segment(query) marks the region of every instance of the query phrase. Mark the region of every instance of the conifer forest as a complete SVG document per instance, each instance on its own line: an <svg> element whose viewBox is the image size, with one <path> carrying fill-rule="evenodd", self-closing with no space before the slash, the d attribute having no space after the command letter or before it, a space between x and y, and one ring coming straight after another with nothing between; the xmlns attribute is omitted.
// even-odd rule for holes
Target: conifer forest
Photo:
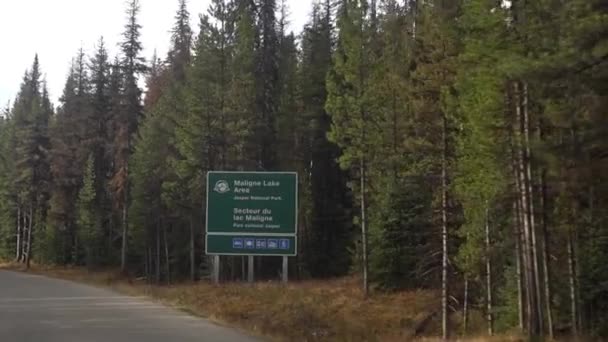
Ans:
<svg viewBox="0 0 608 342"><path fill-rule="evenodd" d="M608 0L316 0L302 33L289 31L289 10L283 0L212 0L207 12L195 16L188 11L188 0L175 0L174 27L163 39L172 42L167 56L143 56L139 0L125 2L125 19L118 55L110 55L103 38L74 53L59 103L52 103L44 76L45 60L34 55L15 98L0 110L0 259L22 263L82 266L92 270L114 268L156 284L209 280L213 264L205 252L205 195L207 171L296 171L299 177L298 255L288 261L293 281L356 276L364 294L432 288L442 300L439 315L444 337L466 331L468 313L479 312L488 334L517 330L533 336L608 336ZM223 282L246 280L246 257L221 257ZM281 258L255 257L256 280L279 280ZM461 326L451 323L454 314L465 317Z"/></svg>

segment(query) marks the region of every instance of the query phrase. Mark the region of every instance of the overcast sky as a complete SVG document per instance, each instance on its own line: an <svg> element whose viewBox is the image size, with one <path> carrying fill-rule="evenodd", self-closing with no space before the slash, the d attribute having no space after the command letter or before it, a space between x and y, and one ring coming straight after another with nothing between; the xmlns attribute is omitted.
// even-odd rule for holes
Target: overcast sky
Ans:
<svg viewBox="0 0 608 342"><path fill-rule="evenodd" d="M92 51L100 36L103 36L112 57L117 51L117 45L126 20L124 12L126 0L0 0L0 108L4 108L8 101L15 98L25 70L31 66L35 54L38 53L43 73L46 77L53 102L57 105L57 99L61 94L71 60L81 46L88 52ZM160 56L166 56L169 40L169 32L172 26L178 0L140 0L141 10L139 21L142 26L142 40L144 47L144 56L149 60L155 48ZM290 8L290 19L293 30L299 33L307 18L312 6L312 0L286 0ZM207 12L209 0L188 0L194 32L198 32L198 14Z"/></svg>

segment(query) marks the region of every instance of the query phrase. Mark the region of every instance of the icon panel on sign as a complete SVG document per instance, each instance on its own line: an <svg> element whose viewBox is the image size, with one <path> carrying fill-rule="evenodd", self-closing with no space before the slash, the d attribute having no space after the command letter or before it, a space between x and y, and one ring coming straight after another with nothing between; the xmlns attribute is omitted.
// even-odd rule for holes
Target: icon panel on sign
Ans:
<svg viewBox="0 0 608 342"><path fill-rule="evenodd" d="M255 240L253 239L245 239L245 248L248 249L254 249L255 247Z"/></svg>
<svg viewBox="0 0 608 342"><path fill-rule="evenodd" d="M243 239L239 238L234 238L232 242L233 248L236 249L242 249L244 248L244 244Z"/></svg>
<svg viewBox="0 0 608 342"><path fill-rule="evenodd" d="M288 250L290 247L290 240L288 239L281 239L279 243L279 245L280 249L284 250Z"/></svg>
<svg viewBox="0 0 608 342"><path fill-rule="evenodd" d="M267 244L267 248L270 249L278 249L279 247L279 241L276 239L268 239Z"/></svg>
<svg viewBox="0 0 608 342"><path fill-rule="evenodd" d="M265 239L257 239L256 242L256 249L266 249L267 247L267 240Z"/></svg>

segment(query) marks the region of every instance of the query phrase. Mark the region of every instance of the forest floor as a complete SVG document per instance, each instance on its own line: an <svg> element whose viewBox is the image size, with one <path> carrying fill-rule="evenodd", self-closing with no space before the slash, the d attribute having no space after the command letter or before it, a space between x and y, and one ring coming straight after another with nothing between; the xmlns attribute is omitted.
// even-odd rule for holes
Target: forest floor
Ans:
<svg viewBox="0 0 608 342"><path fill-rule="evenodd" d="M278 341L407 341L415 340L432 341L438 340L424 336L438 330L440 298L435 291L414 291L390 293L375 293L366 300L358 287L358 279L348 278L324 281L293 282L286 286L279 283L258 283L251 285L232 283L215 286L207 282L177 284L168 286L149 285L145 281L125 278L115 271L100 271L90 272L82 268L49 267L34 265L28 272L112 289L123 294L146 297L223 325L238 327L257 335L266 336ZM10 264L0 264L0 269L24 271L23 267ZM502 336L492 341L518 340ZM476 338L469 341L491 341L486 338Z"/></svg>

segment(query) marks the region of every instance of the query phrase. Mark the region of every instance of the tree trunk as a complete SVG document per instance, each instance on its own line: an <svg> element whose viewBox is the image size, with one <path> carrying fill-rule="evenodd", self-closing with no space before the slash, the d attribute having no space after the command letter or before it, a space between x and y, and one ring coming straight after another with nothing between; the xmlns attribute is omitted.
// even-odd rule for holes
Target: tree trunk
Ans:
<svg viewBox="0 0 608 342"><path fill-rule="evenodd" d="M155 264L156 282L157 285L160 284L161 278L161 253L162 255L161 248L161 220L159 219L157 223L156 232L156 260Z"/></svg>
<svg viewBox="0 0 608 342"><path fill-rule="evenodd" d="M442 296L442 336L445 341L449 337L448 326L448 247L448 238L447 215L447 119L444 114L443 118L442 137L442 174L441 178L442 206L441 213L442 211Z"/></svg>
<svg viewBox="0 0 608 342"><path fill-rule="evenodd" d="M128 226L128 214L127 201L128 197L126 193L126 188L125 193L123 206L122 211L122 227L123 225L122 233L122 237L121 260L121 271L123 274L126 273L126 262L127 248Z"/></svg>
<svg viewBox="0 0 608 342"><path fill-rule="evenodd" d="M539 192L540 216L539 218L542 237L541 256L543 274L544 298L547 321L547 329L550 339L554 340L554 329L552 303L552 298L551 277L549 259L549 234L547 228L547 210L546 206L547 200L547 171L546 167L543 167L539 176ZM539 141L544 143L543 123L542 119L539 119L537 132Z"/></svg>
<svg viewBox="0 0 608 342"><path fill-rule="evenodd" d="M491 256L490 235L489 214L489 210L486 205L485 235L486 253L486 292L487 296L486 301L487 306L486 309L486 316L488 327L488 333L491 337L493 334L493 320L492 305L493 301L492 294L492 279Z"/></svg>
<svg viewBox="0 0 608 342"><path fill-rule="evenodd" d="M515 240L516 273L517 275L518 297L518 324L520 331L524 332L524 308L523 283L524 285L522 270L521 240L521 229L519 202L520 201L516 200L513 205L514 220Z"/></svg>
<svg viewBox="0 0 608 342"><path fill-rule="evenodd" d="M28 219L27 238L26 251L25 256L26 268L28 269L30 268L31 252L32 239L33 221L33 206L34 205L30 204L29 212L28 214L29 218Z"/></svg>
<svg viewBox="0 0 608 342"><path fill-rule="evenodd" d="M151 270L150 260L151 262L151 247L150 246L146 247L144 266L144 273L146 278L146 282L149 283L151 282L151 276L150 278Z"/></svg>
<svg viewBox="0 0 608 342"><path fill-rule="evenodd" d="M193 215L191 215L190 224L190 278L192 282L196 281L196 267L195 262L196 264L195 251L195 224L194 222L195 220Z"/></svg>
<svg viewBox="0 0 608 342"><path fill-rule="evenodd" d="M166 226L163 225L163 236L164 234L163 240L164 238L165 256L166 270L167 284L171 284L170 262L169 249Z"/></svg>
<svg viewBox="0 0 608 342"><path fill-rule="evenodd" d="M544 334L544 326L541 285L539 263L536 225L534 205L534 195L533 186L531 150L530 145L530 117L528 107L529 99L528 86L527 82L523 82L523 101L524 131L525 152L527 193L529 207L528 214L529 212L532 258L533 262L534 286L538 331L542 337Z"/></svg>
<svg viewBox="0 0 608 342"><path fill-rule="evenodd" d="M16 246L16 254L15 261L17 262L21 262L21 248L22 240L22 223L21 206L17 206L17 223L16 232L17 230L16 239L17 237Z"/></svg>
<svg viewBox="0 0 608 342"><path fill-rule="evenodd" d="M114 253L113 255L114 233L113 225L114 223L114 215L113 210L110 210L108 226L108 233L107 250L107 254L110 261L111 259L113 263Z"/></svg>
<svg viewBox="0 0 608 342"><path fill-rule="evenodd" d="M572 334L574 337L578 337L578 304L577 300L576 277L576 262L574 252L573 234L572 228L569 228L567 245L568 251L569 284L570 289L571 319L571 324Z"/></svg>
<svg viewBox="0 0 608 342"><path fill-rule="evenodd" d="M360 205L361 213L361 223L362 245L362 257L363 279L363 289L364 295L367 299L369 293L368 270L368 245L367 236L366 199L366 167L365 162L362 157L360 163L361 171L360 169L361 195L361 201Z"/></svg>
<svg viewBox="0 0 608 342"><path fill-rule="evenodd" d="M537 317L535 299L535 291L533 270L532 249L529 206L528 189L526 181L526 173L524 149L522 135L523 124L522 115L522 102L519 82L514 82L515 108L515 136L518 164L519 186L519 195L521 202L521 220L523 223L523 242L522 244L524 272L526 284L526 295L527 329L530 337L536 335L537 331Z"/></svg>
<svg viewBox="0 0 608 342"><path fill-rule="evenodd" d="M468 278L469 277L465 276L464 283L464 293L463 314L463 336L467 336L468 324L468 320L469 316L468 309L469 299L468 301L469 295L469 283Z"/></svg>
<svg viewBox="0 0 608 342"><path fill-rule="evenodd" d="M547 227L546 204L547 195L546 192L546 170L542 170L540 178L540 209L541 213L540 218L540 222L542 237L542 261L544 281L544 297L547 322L547 329L550 339L554 340L554 331L552 307L552 294L550 274L548 246L549 240Z"/></svg>

